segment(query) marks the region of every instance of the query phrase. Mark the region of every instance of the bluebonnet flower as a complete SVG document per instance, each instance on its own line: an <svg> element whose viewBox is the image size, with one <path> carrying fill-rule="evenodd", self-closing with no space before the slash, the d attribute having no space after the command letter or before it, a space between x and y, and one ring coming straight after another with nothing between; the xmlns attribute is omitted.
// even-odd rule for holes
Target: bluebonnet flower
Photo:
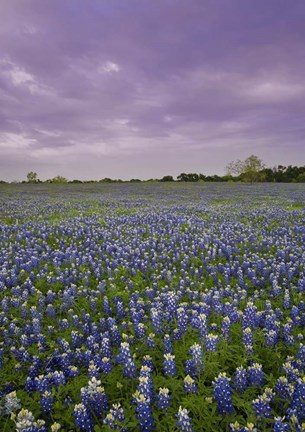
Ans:
<svg viewBox="0 0 305 432"><path fill-rule="evenodd" d="M191 377L196 377L198 373L198 369L195 366L193 359L187 359L185 362L185 374L188 375L193 376Z"/></svg>
<svg viewBox="0 0 305 432"><path fill-rule="evenodd" d="M167 409L170 405L170 401L169 390L168 388L159 388L159 392L157 396L157 406L163 410L167 410Z"/></svg>
<svg viewBox="0 0 305 432"><path fill-rule="evenodd" d="M264 382L264 374L262 369L262 365L258 364L259 363L255 363L251 366L249 366L248 371L248 375L249 385L252 386L256 386L260 387Z"/></svg>
<svg viewBox="0 0 305 432"><path fill-rule="evenodd" d="M113 367L112 366L110 359L106 357L103 357L101 361L101 371L107 375L111 372Z"/></svg>
<svg viewBox="0 0 305 432"><path fill-rule="evenodd" d="M272 347L276 345L278 341L279 337L279 333L277 331L273 330L267 330L266 333L265 339L265 343L267 347Z"/></svg>
<svg viewBox="0 0 305 432"><path fill-rule="evenodd" d="M301 324L301 319L300 312L297 306L295 305L294 304L291 308L290 315L294 325L297 326Z"/></svg>
<svg viewBox="0 0 305 432"><path fill-rule="evenodd" d="M155 348L156 345L154 339L155 335L154 333L150 333L147 338L146 340L146 344L147 348Z"/></svg>
<svg viewBox="0 0 305 432"><path fill-rule="evenodd" d="M67 377L71 377L73 378L79 375L80 375L80 370L75 366L70 365L70 367L69 365L66 373Z"/></svg>
<svg viewBox="0 0 305 432"><path fill-rule="evenodd" d="M175 359L175 356L171 354L164 354L163 369L165 375L169 375L174 376L176 375L176 367L174 359Z"/></svg>
<svg viewBox="0 0 305 432"><path fill-rule="evenodd" d="M46 299L49 304L52 304L53 303L57 296L58 295L51 290L48 290L46 295Z"/></svg>
<svg viewBox="0 0 305 432"><path fill-rule="evenodd" d="M21 409L18 414L16 420L16 432L47 432L47 428L45 427L45 423L43 420L39 420L35 421L35 419L32 413L26 409Z"/></svg>
<svg viewBox="0 0 305 432"><path fill-rule="evenodd" d="M284 401L288 400L290 399L292 395L294 390L294 386L290 383L289 382L287 378L283 376L282 376L278 378L275 385L275 389L278 396Z"/></svg>
<svg viewBox="0 0 305 432"><path fill-rule="evenodd" d="M234 374L233 382L233 386L236 391L240 393L243 393L246 389L248 385L248 383L247 370L242 366L241 366L237 368Z"/></svg>
<svg viewBox="0 0 305 432"><path fill-rule="evenodd" d="M51 392L50 391L46 391L40 395L40 403L44 414L48 414L52 409L52 408L54 401L54 397L53 397Z"/></svg>
<svg viewBox="0 0 305 432"><path fill-rule="evenodd" d="M20 400L17 396L17 395L16 391L14 391L7 394L6 393L5 400L5 406L4 404L5 413L8 414L14 413L19 409L21 408L20 401Z"/></svg>
<svg viewBox="0 0 305 432"><path fill-rule="evenodd" d="M229 431L232 432L239 432L241 431L241 427L239 423L240 422L235 421L237 422L231 423L230 422L229 429L230 427Z"/></svg>
<svg viewBox="0 0 305 432"><path fill-rule="evenodd" d="M139 379L139 383L137 387L138 391L143 395L148 402L151 402L153 398L153 390L149 376L140 376Z"/></svg>
<svg viewBox="0 0 305 432"><path fill-rule="evenodd" d="M150 311L151 323L155 334L162 334L163 327L162 324L162 316L159 310L155 308L152 308Z"/></svg>
<svg viewBox="0 0 305 432"><path fill-rule="evenodd" d="M143 358L142 368L144 366L145 366L149 367L150 371L153 371L154 370L154 366L151 356L147 355L146 354Z"/></svg>
<svg viewBox="0 0 305 432"><path fill-rule="evenodd" d="M169 322L172 321L175 315L177 307L177 298L175 293L171 291L169 293L168 291L166 298L167 302L166 315Z"/></svg>
<svg viewBox="0 0 305 432"><path fill-rule="evenodd" d="M305 377L302 377L304 378L298 380L296 384L291 403L289 408L294 414L297 418L299 422L301 422L305 420Z"/></svg>
<svg viewBox="0 0 305 432"><path fill-rule="evenodd" d="M120 347L120 351L117 357L117 361L122 364L128 359L132 358L132 356L130 350L130 346L128 342L122 342Z"/></svg>
<svg viewBox="0 0 305 432"><path fill-rule="evenodd" d="M226 315L223 319L222 324L222 336L226 339L227 343L230 339L231 319L227 316Z"/></svg>
<svg viewBox="0 0 305 432"><path fill-rule="evenodd" d="M210 352L216 352L217 346L218 343L220 339L218 335L215 335L211 333L209 333L206 337L204 341L204 345L207 351Z"/></svg>
<svg viewBox="0 0 305 432"><path fill-rule="evenodd" d="M48 334L49 334L53 335L55 331L54 326L47 326L47 330Z"/></svg>
<svg viewBox="0 0 305 432"><path fill-rule="evenodd" d="M171 340L169 335L167 334L165 334L163 340L163 351L165 354L168 353L172 354L173 352L173 348Z"/></svg>
<svg viewBox="0 0 305 432"><path fill-rule="evenodd" d="M204 340L208 333L207 318L206 314L200 313L197 319L197 326L199 334L200 340Z"/></svg>
<svg viewBox="0 0 305 432"><path fill-rule="evenodd" d="M289 309L290 305L290 293L288 289L285 289L284 293L283 304L283 308L285 309Z"/></svg>
<svg viewBox="0 0 305 432"><path fill-rule="evenodd" d="M57 318L57 315L53 305L52 304L48 304L46 308L46 312L45 312L47 316L51 317L49 318L55 318L53 319Z"/></svg>
<svg viewBox="0 0 305 432"><path fill-rule="evenodd" d="M123 301L119 299L116 299L115 305L116 303L116 308L117 314L116 314L119 320L123 319L126 315L126 311L125 310Z"/></svg>
<svg viewBox="0 0 305 432"><path fill-rule="evenodd" d="M35 377L34 382L35 380L35 386L37 390L41 393L43 393L46 391L52 390L51 389L51 385L50 381L51 381L49 376L41 375L37 376L39 377Z"/></svg>
<svg viewBox="0 0 305 432"><path fill-rule="evenodd" d="M192 357L192 360L195 367L197 369L200 371L204 368L203 361L203 353L202 348L198 343L194 343L190 348L189 352Z"/></svg>
<svg viewBox="0 0 305 432"><path fill-rule="evenodd" d="M202 349L200 345L196 343L194 343L190 348L189 352L192 356L192 358L185 361L185 373L186 375L190 375L192 377L197 377L204 368L203 359L202 361L203 354Z"/></svg>
<svg viewBox="0 0 305 432"><path fill-rule="evenodd" d="M265 318L265 322L264 323L266 331L276 331L277 334L281 333L280 332L280 323L277 319L275 314L273 313L268 313Z"/></svg>
<svg viewBox="0 0 305 432"><path fill-rule="evenodd" d="M230 378L226 377L226 373L220 373L216 379L212 383L214 388L213 391L214 400L217 402L217 410L222 414L233 414L234 410L232 402L232 391L230 385Z"/></svg>
<svg viewBox="0 0 305 432"><path fill-rule="evenodd" d="M40 334L42 330L41 325L40 319L38 318L33 318L32 321L32 330L34 334Z"/></svg>
<svg viewBox="0 0 305 432"><path fill-rule="evenodd" d="M121 403L117 403L112 405L112 409L110 409L109 413L108 413L102 423L109 426L111 430L118 430L121 432L127 432L127 429L124 428L122 424L124 423L125 419L124 411L120 404Z"/></svg>
<svg viewBox="0 0 305 432"><path fill-rule="evenodd" d="M61 329L66 329L70 327L70 325L69 321L65 318L61 319L59 324L60 324Z"/></svg>
<svg viewBox="0 0 305 432"><path fill-rule="evenodd" d="M29 393L36 391L37 387L37 382L36 384L35 378L27 377L25 381L25 383L24 390Z"/></svg>
<svg viewBox="0 0 305 432"><path fill-rule="evenodd" d="M261 421L262 421L267 418L271 418L271 412L272 410L270 404L270 400L266 394L263 394L253 401L253 408L255 412L256 417Z"/></svg>
<svg viewBox="0 0 305 432"><path fill-rule="evenodd" d="M254 345L253 344L253 333L251 328L250 327L246 327L248 328L243 329L242 337L243 343L245 347Z"/></svg>
<svg viewBox="0 0 305 432"><path fill-rule="evenodd" d="M82 403L75 405L73 414L75 418L75 425L81 429L81 431L86 431L90 432L93 431L94 424L93 421L91 414L87 409L83 403Z"/></svg>
<svg viewBox="0 0 305 432"><path fill-rule="evenodd" d="M102 355L105 357L110 358L112 357L112 353L110 344L110 340L109 337L103 337L101 343L101 347Z"/></svg>
<svg viewBox="0 0 305 432"><path fill-rule="evenodd" d="M256 326L257 314L257 307L252 303L254 302L248 302L243 312L242 319L242 326L244 329L248 327L252 329Z"/></svg>
<svg viewBox="0 0 305 432"><path fill-rule="evenodd" d="M284 418L279 417L275 417L274 420L273 429L272 427L272 432L290 432L291 430L289 424L288 425L285 421L284 423Z"/></svg>
<svg viewBox="0 0 305 432"><path fill-rule="evenodd" d="M27 302L25 302L21 305L20 310L20 317L25 320L29 319L28 318Z"/></svg>
<svg viewBox="0 0 305 432"><path fill-rule="evenodd" d="M128 358L123 362L123 375L126 377L131 379L135 377L136 373L136 366L134 361L132 357Z"/></svg>
<svg viewBox="0 0 305 432"><path fill-rule="evenodd" d="M51 380L55 387L57 388L61 385L66 385L66 380L63 372L61 371L54 371L51 377Z"/></svg>
<svg viewBox="0 0 305 432"><path fill-rule="evenodd" d="M300 377L300 372L291 361L288 360L283 364L282 369L286 372L289 382L293 383L297 382Z"/></svg>
<svg viewBox="0 0 305 432"><path fill-rule="evenodd" d="M20 363L16 363L14 367L15 371L18 372L22 370L22 365Z"/></svg>
<svg viewBox="0 0 305 432"><path fill-rule="evenodd" d="M187 325L188 319L187 314L184 307L179 307L177 310L177 324L179 332L181 336L187 331Z"/></svg>
<svg viewBox="0 0 305 432"><path fill-rule="evenodd" d="M86 340L86 344L89 350L91 350L93 353L95 349L95 344L96 342L94 337L92 336L94 335L89 335L91 336L88 336Z"/></svg>
<svg viewBox="0 0 305 432"><path fill-rule="evenodd" d="M288 318L287 323L286 322L283 326L283 338L286 344L286 345L291 346L289 345L294 345L294 338L291 333L293 328L293 324L291 318Z"/></svg>
<svg viewBox="0 0 305 432"><path fill-rule="evenodd" d="M117 325L112 325L110 328L111 340L114 346L119 346L121 342L121 335L119 329Z"/></svg>
<svg viewBox="0 0 305 432"><path fill-rule="evenodd" d="M137 338L142 339L145 337L145 327L144 323L140 322L141 323L135 323L134 327Z"/></svg>
<svg viewBox="0 0 305 432"><path fill-rule="evenodd" d="M70 352L65 352L60 355L59 356L58 360L61 367L64 372L66 372L67 371L69 366L71 366L71 364L73 356L70 350L68 351Z"/></svg>
<svg viewBox="0 0 305 432"><path fill-rule="evenodd" d="M184 379L184 390L188 393L193 393L193 394L197 393L198 389L198 387L195 382L190 375L187 375Z"/></svg>
<svg viewBox="0 0 305 432"><path fill-rule="evenodd" d="M183 409L180 405L178 412L179 413L175 416L178 418L177 425L180 429L181 432L192 432L193 430L191 422L191 418L189 416L189 412L185 409Z"/></svg>
<svg viewBox="0 0 305 432"><path fill-rule="evenodd" d="M134 400L136 404L136 417L139 421L139 427L141 432L149 432L155 430L154 419L152 414L152 410L150 405L150 401L142 394L137 390L133 396Z"/></svg>
<svg viewBox="0 0 305 432"><path fill-rule="evenodd" d="M105 316L109 316L112 315L112 308L111 310L109 299L105 296L103 300L103 311Z"/></svg>
<svg viewBox="0 0 305 432"><path fill-rule="evenodd" d="M95 365L93 360L91 360L89 366L88 371L88 375L91 379L92 378L94 377L98 379L100 375L100 373L99 368Z"/></svg>
<svg viewBox="0 0 305 432"><path fill-rule="evenodd" d="M240 432L258 432L258 430L255 425L256 424L251 423L247 423L247 426L243 428L241 428Z"/></svg>

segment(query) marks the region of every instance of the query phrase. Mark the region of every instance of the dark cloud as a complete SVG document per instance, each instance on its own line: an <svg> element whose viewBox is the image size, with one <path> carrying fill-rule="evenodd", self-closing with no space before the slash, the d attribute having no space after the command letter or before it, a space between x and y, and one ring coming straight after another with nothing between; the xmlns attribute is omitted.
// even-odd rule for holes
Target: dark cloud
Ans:
<svg viewBox="0 0 305 432"><path fill-rule="evenodd" d="M305 79L302 72L305 68L304 28L305 4L300 0L291 3L281 0L233 0L229 2L224 0L158 0L154 1L88 0L29 0L25 2L11 0L0 4L0 161L1 177L9 179L24 178L27 171L35 169L43 179L58 174L72 178L133 177L160 177L168 172L174 174L187 170L221 174L230 160L257 154L270 165L281 163L304 164Z"/></svg>

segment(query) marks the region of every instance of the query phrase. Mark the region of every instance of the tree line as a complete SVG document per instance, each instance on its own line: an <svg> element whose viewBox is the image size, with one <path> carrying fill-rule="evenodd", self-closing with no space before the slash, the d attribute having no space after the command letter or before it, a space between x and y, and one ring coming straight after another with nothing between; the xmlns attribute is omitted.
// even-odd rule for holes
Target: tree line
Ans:
<svg viewBox="0 0 305 432"><path fill-rule="evenodd" d="M262 160L255 156L254 154L243 160L238 160L230 162L226 168L226 173L224 176L214 175L205 175L201 173L181 173L175 178L171 175L166 175L159 179L154 179L142 180L135 178L129 180L113 179L106 177L100 180L88 180L84 181L76 179L70 180L60 175L44 181L39 180L37 173L32 171L27 174L27 180L20 183L52 183L57 184L74 183L123 183L127 182L131 183L144 182L220 182L247 182L251 183L258 182L285 182L289 183L294 182L305 183L305 166L279 165L272 168L266 167ZM0 180L0 183L8 183L6 182Z"/></svg>

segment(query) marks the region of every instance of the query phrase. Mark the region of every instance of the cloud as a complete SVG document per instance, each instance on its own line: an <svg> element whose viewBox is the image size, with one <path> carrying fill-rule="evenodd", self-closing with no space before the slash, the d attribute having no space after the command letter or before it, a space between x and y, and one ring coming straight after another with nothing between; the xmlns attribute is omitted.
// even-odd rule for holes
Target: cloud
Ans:
<svg viewBox="0 0 305 432"><path fill-rule="evenodd" d="M9 72L13 83L14 85L27 84L34 82L34 79L32 75L17 67L15 67Z"/></svg>
<svg viewBox="0 0 305 432"><path fill-rule="evenodd" d="M108 61L99 68L99 72L100 71L108 73L116 73L120 71L120 69L119 65L113 62Z"/></svg>
<svg viewBox="0 0 305 432"><path fill-rule="evenodd" d="M252 86L250 86L244 90L244 95L255 101L259 102L268 103L268 104L273 103L287 102L304 97L305 85L292 82L277 81L271 78L272 79L256 83Z"/></svg>
<svg viewBox="0 0 305 432"><path fill-rule="evenodd" d="M32 138L29 138L21 134L13 133L1 133L0 136L0 144L1 152L2 154L18 151L28 150L31 146L31 145L35 144L36 140Z"/></svg>
<svg viewBox="0 0 305 432"><path fill-rule="evenodd" d="M181 169L184 161L191 170L222 173L230 159L246 157L259 150L272 164L286 155L285 146L291 149L288 163L299 163L304 137L303 121L305 113L304 95L305 79L302 73L305 67L304 47L305 31L302 20L305 9L304 3L297 0L292 8L275 0L250 2L239 0L233 2L165 1L122 2L118 0L85 2L78 0L71 2L29 0L26 4L17 0L0 3L0 123L2 158L1 167L14 157L17 171L21 173L22 160L30 165L47 167L46 176L57 175L56 167L68 161L61 175L74 177L74 172L99 178L101 165L110 177L136 177L134 160L149 177L162 176L166 157L171 172ZM83 160L92 168L86 171Z"/></svg>

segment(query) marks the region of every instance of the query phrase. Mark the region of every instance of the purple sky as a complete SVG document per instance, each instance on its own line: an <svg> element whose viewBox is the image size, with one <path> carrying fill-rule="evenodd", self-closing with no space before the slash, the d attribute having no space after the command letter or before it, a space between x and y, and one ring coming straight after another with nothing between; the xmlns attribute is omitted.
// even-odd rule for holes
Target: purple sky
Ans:
<svg viewBox="0 0 305 432"><path fill-rule="evenodd" d="M182 172L200 172L206 174L224 174L226 165L233 160L256 154L269 166L281 164L305 165L305 0L39 0L1 0L0 5L0 179L23 180L31 169L43 180L60 174L70 179L133 178L157 178L169 174L175 176Z"/></svg>

